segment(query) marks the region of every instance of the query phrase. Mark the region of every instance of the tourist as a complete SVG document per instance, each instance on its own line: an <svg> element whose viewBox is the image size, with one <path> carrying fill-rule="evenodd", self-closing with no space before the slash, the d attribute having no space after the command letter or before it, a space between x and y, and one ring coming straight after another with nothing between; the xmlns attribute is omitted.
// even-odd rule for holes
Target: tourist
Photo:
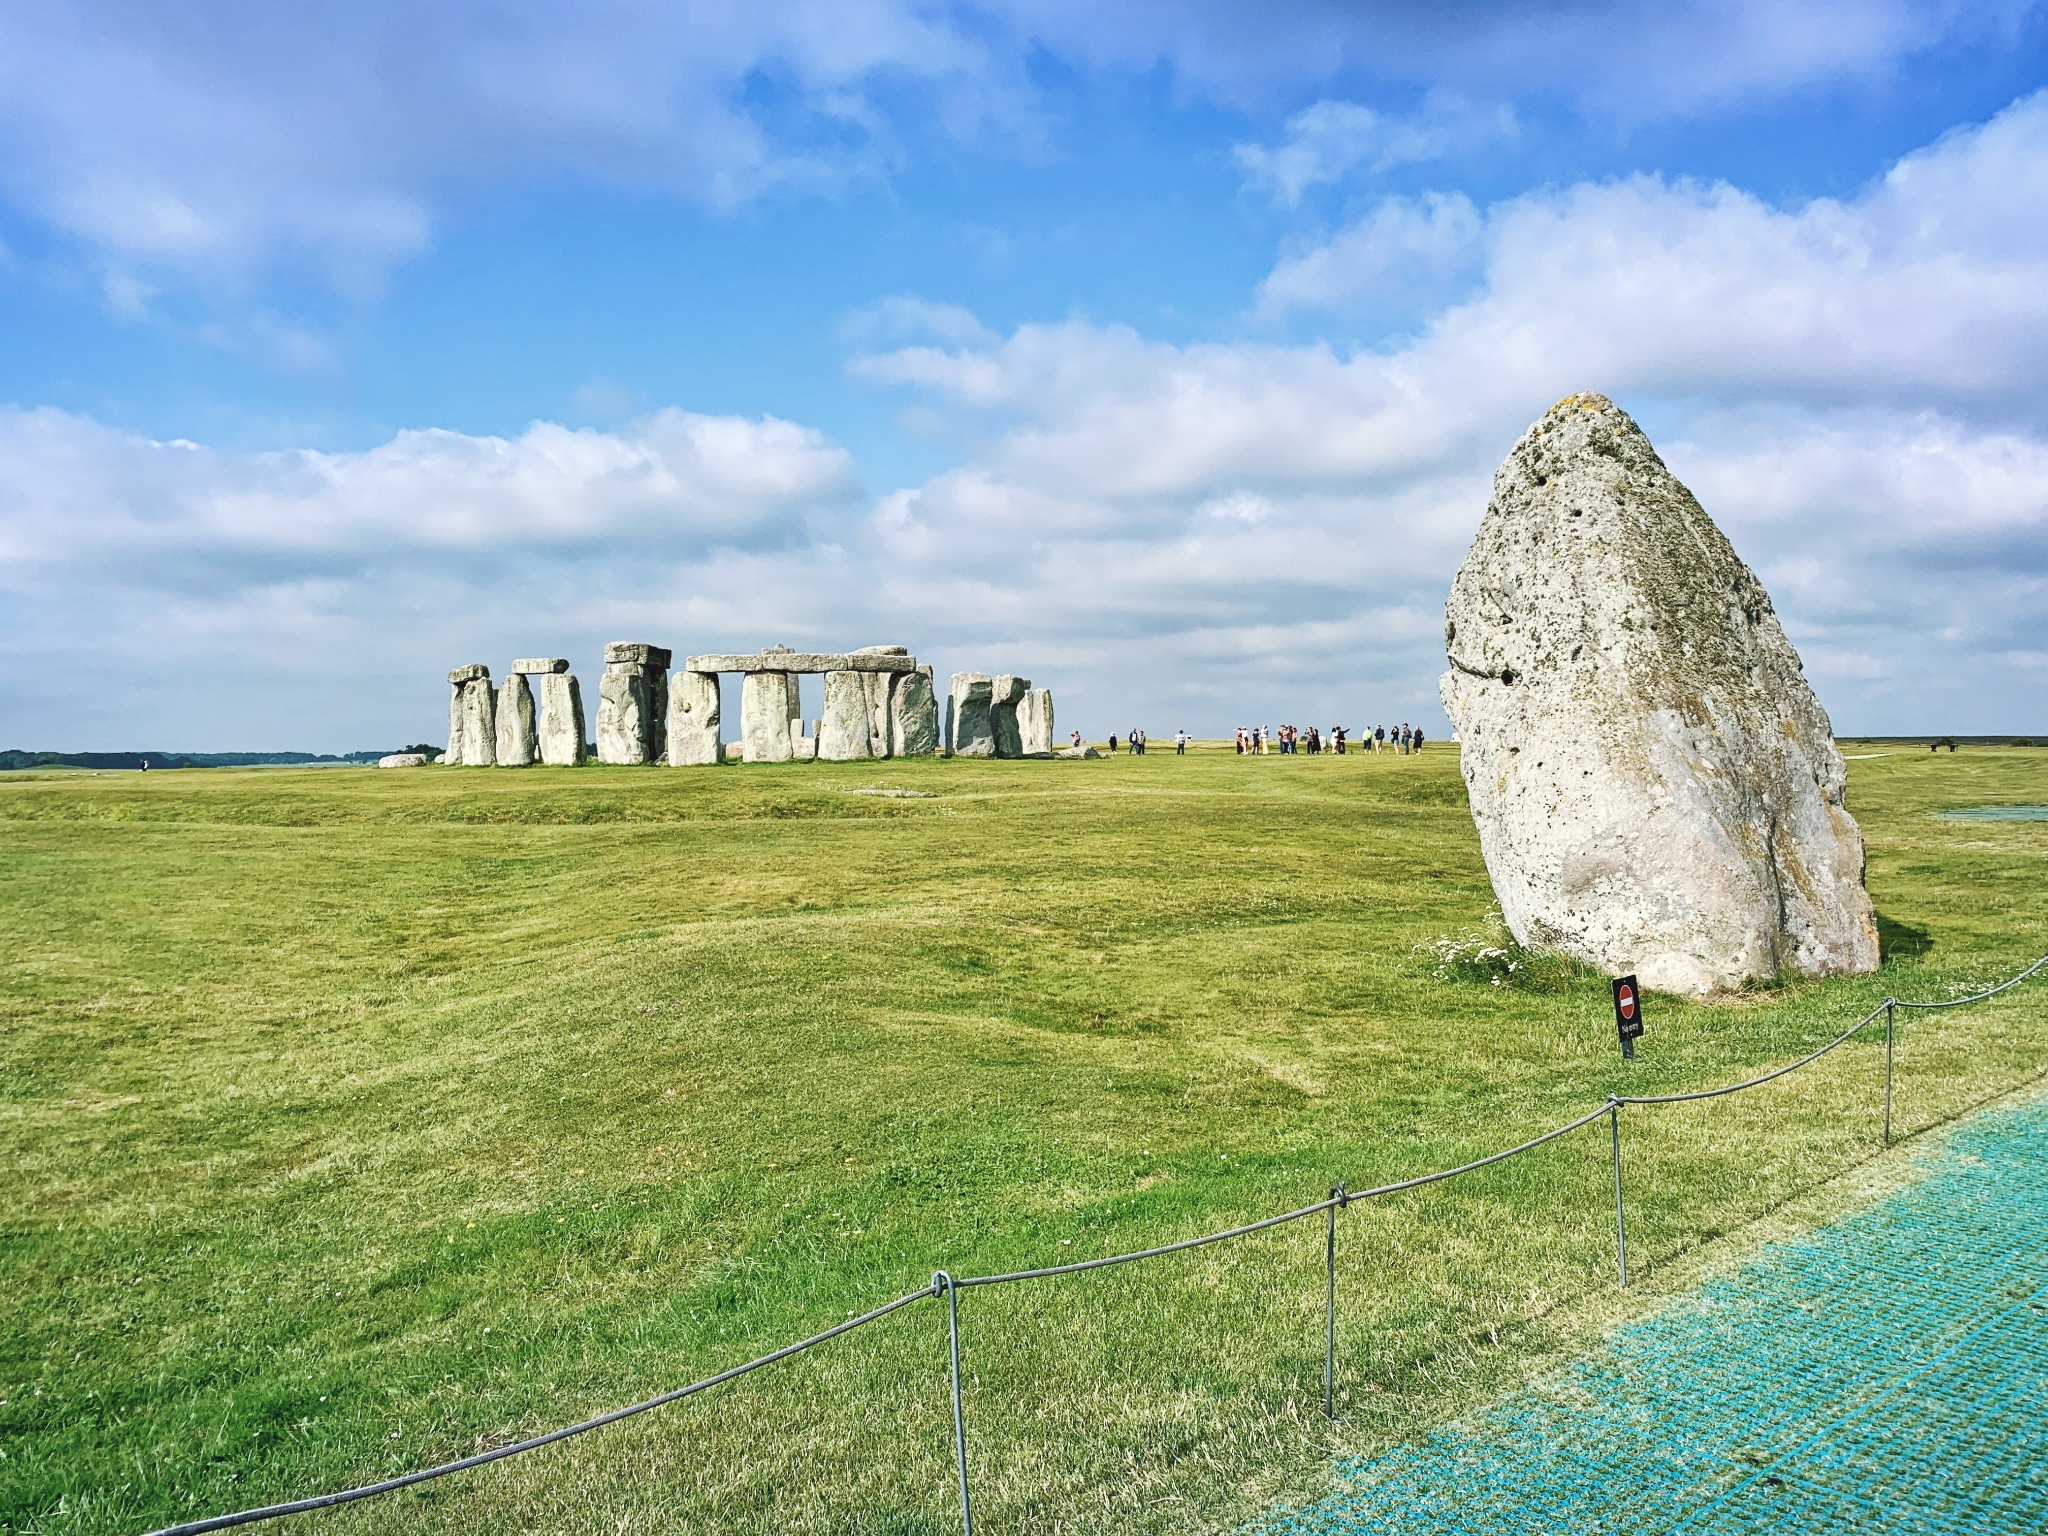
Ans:
<svg viewBox="0 0 2048 1536"><path fill-rule="evenodd" d="M1108 739L1107 747L1109 755L1114 755L1117 750L1117 738L1113 733Z"/></svg>
<svg viewBox="0 0 2048 1536"><path fill-rule="evenodd" d="M1385 752L1385 742L1386 732L1384 726L1375 726L1373 733L1373 740L1372 751L1377 754Z"/></svg>
<svg viewBox="0 0 2048 1536"><path fill-rule="evenodd" d="M1073 749L1078 750L1082 747L1082 738L1081 733L1077 730L1070 732L1071 745Z"/></svg>
<svg viewBox="0 0 2048 1536"><path fill-rule="evenodd" d="M1183 727L1176 734L1176 755L1185 755L1189 736Z"/></svg>
<svg viewBox="0 0 2048 1536"><path fill-rule="evenodd" d="M1422 748L1424 737L1420 727L1415 727L1412 732L1412 747L1414 752L1419 754Z"/></svg>
<svg viewBox="0 0 2048 1536"><path fill-rule="evenodd" d="M1258 750L1261 755L1270 755L1272 746L1272 732L1269 726L1261 725L1258 729Z"/></svg>
<svg viewBox="0 0 2048 1536"><path fill-rule="evenodd" d="M1332 733L1336 755L1345 755L1346 751L1347 732L1346 728L1332 726Z"/></svg>

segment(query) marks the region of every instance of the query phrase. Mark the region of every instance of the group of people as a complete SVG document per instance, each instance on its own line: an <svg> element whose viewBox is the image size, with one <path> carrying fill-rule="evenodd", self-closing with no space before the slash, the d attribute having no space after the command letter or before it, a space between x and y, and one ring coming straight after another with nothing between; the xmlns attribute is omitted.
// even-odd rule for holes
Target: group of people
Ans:
<svg viewBox="0 0 2048 1536"><path fill-rule="evenodd" d="M1284 724L1276 730L1268 726L1240 727L1236 730L1236 750L1238 754L1319 755L1327 750L1343 756L1351 739L1350 728L1334 726L1326 734L1313 726L1302 728ZM1374 753L1391 752L1406 755L1420 751L1425 738L1421 729L1405 723L1392 729L1377 725L1363 735L1361 749ZM1130 755L1145 755L1148 742L1147 732L1135 728L1123 739ZM1184 756L1190 737L1183 728L1174 738L1175 754ZM1108 751L1113 754L1118 750L1118 736L1108 737ZM1080 747L1081 737L1079 731L1072 733L1074 747Z"/></svg>

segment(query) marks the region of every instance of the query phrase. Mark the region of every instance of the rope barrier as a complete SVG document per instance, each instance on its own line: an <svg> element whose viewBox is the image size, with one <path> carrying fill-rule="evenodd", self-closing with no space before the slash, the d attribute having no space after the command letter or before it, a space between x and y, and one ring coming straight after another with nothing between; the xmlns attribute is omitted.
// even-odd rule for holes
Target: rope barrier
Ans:
<svg viewBox="0 0 2048 1536"><path fill-rule="evenodd" d="M1883 1015L1886 1021L1884 1142L1891 1145L1893 1009L1939 1010L1986 1001L2048 968L2048 953L2025 970L1982 992L1946 1001L1915 1002L1889 997L1851 1026L1808 1055L1755 1078L1715 1088L1663 1095L1612 1095L1598 1108L1514 1146L1450 1168L1354 1192L1337 1183L1327 1198L1295 1210L1198 1237L1121 1254L1034 1269L962 1278L940 1269L929 1285L791 1344L698 1381L580 1422L468 1457L352 1489L161 1527L146 1536L193 1536L376 1497L578 1436L700 1393L806 1351L925 1299L943 1299L947 1305L951 1395L963 1536L973 1535L961 1374L959 1294L963 1289L1058 1277L1132 1263L1225 1242L1327 1212L1324 1412L1334 1419L1336 1308L1336 1215L1350 1204L1450 1180L1525 1153L1607 1116L1610 1122L1619 1281L1624 1289L1628 1283L1619 1117L1623 1106L1652 1106L1712 1099L1757 1088L1820 1059Z"/></svg>

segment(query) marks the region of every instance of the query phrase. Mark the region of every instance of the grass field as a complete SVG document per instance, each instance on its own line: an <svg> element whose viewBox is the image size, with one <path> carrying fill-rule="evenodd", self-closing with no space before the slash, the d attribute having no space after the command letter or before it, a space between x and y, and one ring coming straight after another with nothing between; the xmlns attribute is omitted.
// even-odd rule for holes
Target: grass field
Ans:
<svg viewBox="0 0 2048 1536"><path fill-rule="evenodd" d="M1888 992L1923 997L2003 976L2048 948L2047 824L1942 821L1953 806L2048 802L2048 750L1901 751L1850 765L1889 955L1882 974L1700 1006L1653 997L1641 1057L1619 1061L1602 978L1569 974L1549 992L1435 980L1417 945L1481 924L1491 900L1450 746L1420 757L1238 758L1227 749L1078 763L941 761L693 770L277 770L11 776L0 782L0 1178L0 1532L117 1532L343 1485L514 1438L701 1376L929 1281L1168 1241L1498 1148L1622 1092L1709 1084L1800 1053ZM1230 1522L1318 1482L1329 1455L1416 1431L1523 1374L1580 1335L1613 1290L1612 1189L1602 1126L1481 1175L1344 1213L1341 1424L1321 1421L1322 1229L1316 1222L1133 1268L963 1298L977 1513L988 1531L1179 1531ZM943 1314L928 1302L715 1394L397 1498L297 1520L298 1531L954 1531ZM1697 1250L1875 1154L1881 1047L1873 1038L1759 1093L1626 1121L1632 1256L1653 1288ZM1921 1129L2038 1075L2048 1060L2048 986L1904 1026L1899 1124Z"/></svg>

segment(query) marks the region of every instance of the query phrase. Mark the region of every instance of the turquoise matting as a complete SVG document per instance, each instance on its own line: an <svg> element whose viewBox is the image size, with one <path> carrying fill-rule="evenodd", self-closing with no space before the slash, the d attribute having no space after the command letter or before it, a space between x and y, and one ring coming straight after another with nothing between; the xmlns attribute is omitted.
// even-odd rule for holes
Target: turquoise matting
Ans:
<svg viewBox="0 0 2048 1536"><path fill-rule="evenodd" d="M1990 1113L1952 1134L1931 1157L1924 1181L1800 1241L1772 1247L1739 1272L1614 1333L1602 1352L1420 1443L1341 1465L1339 1493L1253 1527L1264 1536L1401 1533L1405 1536L1540 1536L1544 1533L1927 1533L1936 1536L2048 1533L2048 1104Z"/></svg>

